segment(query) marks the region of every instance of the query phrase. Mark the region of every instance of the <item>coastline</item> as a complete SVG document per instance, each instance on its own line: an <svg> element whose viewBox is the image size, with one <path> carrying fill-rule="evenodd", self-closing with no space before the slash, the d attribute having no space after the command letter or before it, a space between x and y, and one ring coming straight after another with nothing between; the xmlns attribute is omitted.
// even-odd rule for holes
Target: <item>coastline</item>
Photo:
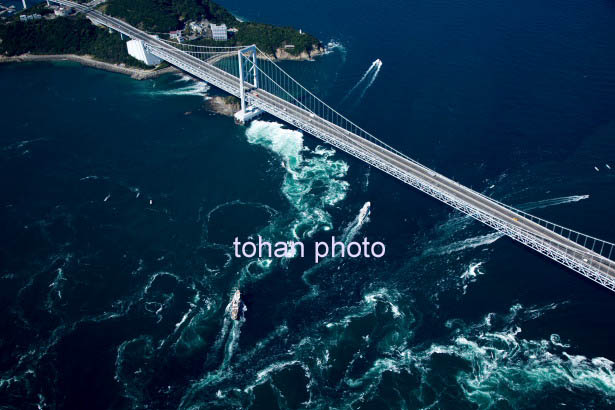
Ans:
<svg viewBox="0 0 615 410"><path fill-rule="evenodd" d="M46 55L25 54L16 56L4 56L0 55L0 64L5 63L39 62L48 61L69 61L76 62L84 66L127 75L136 80L142 80L155 78L165 74L176 73L180 73L180 70L172 66L158 70L145 70L137 68L121 66L116 64L99 61L88 55L83 56L71 54L52 54ZM214 96L205 102L205 108L211 112L226 116L232 117L240 108L237 103L228 101L228 96Z"/></svg>
<svg viewBox="0 0 615 410"><path fill-rule="evenodd" d="M178 73L182 71L173 66L157 70L154 69L148 70L111 63L98 60L89 55L63 54L20 54L22 55L10 56L0 55L0 64L5 63L39 62L50 61L69 61L78 63L84 66L121 74L127 75L136 80L142 80L156 78L165 74ZM218 114L231 117L240 109L239 103L231 100L226 96L214 96L205 102L205 108L209 111ZM272 60L313 61L315 57L323 55L327 52L324 47L315 47L309 52L305 51L298 55L293 55L287 52L283 48L278 48L273 56L269 56Z"/></svg>
<svg viewBox="0 0 615 410"><path fill-rule="evenodd" d="M317 46L308 51L304 51L297 55L294 55L290 53L283 48L277 48L274 55L267 55L270 59L281 61L285 60L296 61L313 61L315 57L321 56L326 54L326 49L322 46Z"/></svg>
<svg viewBox="0 0 615 410"><path fill-rule="evenodd" d="M122 74L127 75L134 79L139 80L154 78L170 73L176 73L181 71L173 66L158 70L153 69L148 70L111 63L98 60L89 55L63 54L20 54L22 55L10 56L0 55L0 64L5 63L37 62L42 61L70 61L78 63L85 66ZM312 61L316 57L326 54L324 47L313 48L310 52L305 51L298 55L294 55L281 48L276 49L275 55L267 55L273 60L281 61L285 60L289 61Z"/></svg>
<svg viewBox="0 0 615 410"><path fill-rule="evenodd" d="M227 96L213 96L209 99L205 101L205 107L208 111L212 112L229 117L233 117L234 114L241 109L241 107L238 99L229 95Z"/></svg>
<svg viewBox="0 0 615 410"><path fill-rule="evenodd" d="M15 63L26 62L49 61L69 61L76 62L82 65L107 71L128 75L134 79L141 80L155 78L165 74L178 72L179 70L172 66L158 70L147 70L136 68L100 61L95 59L91 56L87 55L63 54L24 54L15 56L0 56L0 63Z"/></svg>

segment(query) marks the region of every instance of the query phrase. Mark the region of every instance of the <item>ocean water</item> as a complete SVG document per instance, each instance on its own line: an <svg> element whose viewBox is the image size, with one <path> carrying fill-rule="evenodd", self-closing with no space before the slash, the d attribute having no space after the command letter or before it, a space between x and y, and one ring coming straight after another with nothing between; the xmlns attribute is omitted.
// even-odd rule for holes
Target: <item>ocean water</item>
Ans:
<svg viewBox="0 0 615 410"><path fill-rule="evenodd" d="M16 11L21 11L23 8L23 1L21 0L2 0L1 2L0 0L0 5L6 6L7 7L14 6L16 9ZM37 4L42 2L44 0L26 0L26 3L27 7L31 7Z"/></svg>
<svg viewBox="0 0 615 410"><path fill-rule="evenodd" d="M0 192L0 312L0 407L10 409L231 409L420 409L607 409L615 407L614 294L304 133L265 115L245 128L204 109L205 100L219 91L187 76L173 75L142 82L68 63L0 65ZM612 241L615 194L615 2L531 1L334 2L242 2L221 2L244 19L292 25L315 34L328 45L329 53L313 62L284 62L284 68L360 125L417 160L485 194L561 224ZM253 259L233 257L232 239L259 236L272 241L360 240L364 237L387 244L381 259L327 259L316 265L311 258ZM229 320L229 297L239 282L246 302L240 322ZM372 213L361 222L358 211L370 200Z"/></svg>

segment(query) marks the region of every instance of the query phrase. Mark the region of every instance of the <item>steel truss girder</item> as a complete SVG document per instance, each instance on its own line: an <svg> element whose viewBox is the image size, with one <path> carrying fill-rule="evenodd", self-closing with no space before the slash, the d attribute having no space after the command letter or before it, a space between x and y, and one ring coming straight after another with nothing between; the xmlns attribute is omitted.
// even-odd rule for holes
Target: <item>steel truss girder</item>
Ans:
<svg viewBox="0 0 615 410"><path fill-rule="evenodd" d="M524 230L518 228L486 213L467 203L410 174L405 172L358 148L334 138L309 122L299 120L285 111L279 109L258 99L251 99L250 103L259 108L307 132L349 154L456 209L507 236L570 268L597 283L615 292L615 280L608 275L592 268L591 264L582 262L544 240Z"/></svg>
<svg viewBox="0 0 615 410"><path fill-rule="evenodd" d="M249 95L245 95L246 102L294 126L363 161L411 186L448 205L503 234L565 266L612 291L615 291L615 279L604 273L592 267L591 262L584 262L567 254L567 250L563 250L552 243L489 214L417 177L390 164L364 150L333 137L311 122L307 122L293 116L288 112ZM216 70L224 72L213 66L208 68L215 73L199 68L197 64L188 63L159 48L148 46L150 52L181 69L200 78L237 97L241 96L239 80L236 85L221 79Z"/></svg>

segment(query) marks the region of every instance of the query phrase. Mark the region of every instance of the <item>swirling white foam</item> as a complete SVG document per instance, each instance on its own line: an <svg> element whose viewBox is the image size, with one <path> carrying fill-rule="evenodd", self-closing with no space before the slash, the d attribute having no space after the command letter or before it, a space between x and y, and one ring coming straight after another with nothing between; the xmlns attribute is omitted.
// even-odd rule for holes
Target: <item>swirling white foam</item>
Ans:
<svg viewBox="0 0 615 410"><path fill-rule="evenodd" d="M325 44L325 54L329 54L338 51L344 56L346 55L347 51L346 47L339 41L332 39Z"/></svg>
<svg viewBox="0 0 615 410"><path fill-rule="evenodd" d="M303 145L303 134L298 131L284 128L281 123L256 120L252 122L246 132L247 139L249 143L263 146L276 154L282 159L286 173L281 191L295 210L294 221L290 222L291 232L295 240L301 240L314 234L319 231L332 229L332 221L327 209L333 206L345 198L349 185L344 179L348 170L348 166L344 161L332 159L335 150L318 146L312 150ZM274 226L275 230L284 230L283 226Z"/></svg>
<svg viewBox="0 0 615 410"><path fill-rule="evenodd" d="M164 90L148 90L145 94L153 96L197 96L205 98L208 98L208 91L210 90L210 86L205 82L198 80L186 75L182 75L177 81L178 82L190 84L182 86L181 87Z"/></svg>
<svg viewBox="0 0 615 410"><path fill-rule="evenodd" d="M446 390L481 409L500 408L525 408L533 404L548 390L560 391L559 397L564 403L580 394L586 394L609 405L615 404L615 370L613 362L603 357L589 358L583 355L567 353L569 345L562 342L559 335L553 333L546 339L530 339L522 337L522 324L554 309L553 305L528 309L515 304L507 314L490 313L477 323L467 325L463 321L452 320L447 322L447 327L451 329L451 334L443 340L425 347L418 346L407 348L402 345L391 346L387 353L373 360L370 367L354 378L346 377L344 382L353 388L352 402L365 401L376 394L385 374L418 374L420 385L416 391L421 407L438 406L438 396L420 394L425 389L430 392ZM453 381L438 371L446 363ZM571 392L570 396L561 394L566 391Z"/></svg>

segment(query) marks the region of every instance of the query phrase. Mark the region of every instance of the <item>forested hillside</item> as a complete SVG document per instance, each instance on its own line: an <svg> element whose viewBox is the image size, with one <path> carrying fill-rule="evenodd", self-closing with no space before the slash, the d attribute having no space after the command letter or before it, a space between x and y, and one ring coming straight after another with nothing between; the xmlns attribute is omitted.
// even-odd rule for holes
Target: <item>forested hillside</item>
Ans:
<svg viewBox="0 0 615 410"><path fill-rule="evenodd" d="M75 54L82 55L89 54L102 60L117 63L123 63L134 66L145 66L127 54L125 43L117 34L110 34L107 30L94 26L86 19L82 17L72 17L70 18L58 18L51 20L45 20L31 21L26 23L18 21L11 22L0 26L0 53L11 56L27 53L40 54Z"/></svg>
<svg viewBox="0 0 615 410"><path fill-rule="evenodd" d="M183 21L192 20L199 20L204 18L216 23L225 23L230 27L236 26L238 22L232 14L222 7L208 0L108 0L104 9L107 14L125 19L129 23L144 30L164 32L183 27Z"/></svg>

